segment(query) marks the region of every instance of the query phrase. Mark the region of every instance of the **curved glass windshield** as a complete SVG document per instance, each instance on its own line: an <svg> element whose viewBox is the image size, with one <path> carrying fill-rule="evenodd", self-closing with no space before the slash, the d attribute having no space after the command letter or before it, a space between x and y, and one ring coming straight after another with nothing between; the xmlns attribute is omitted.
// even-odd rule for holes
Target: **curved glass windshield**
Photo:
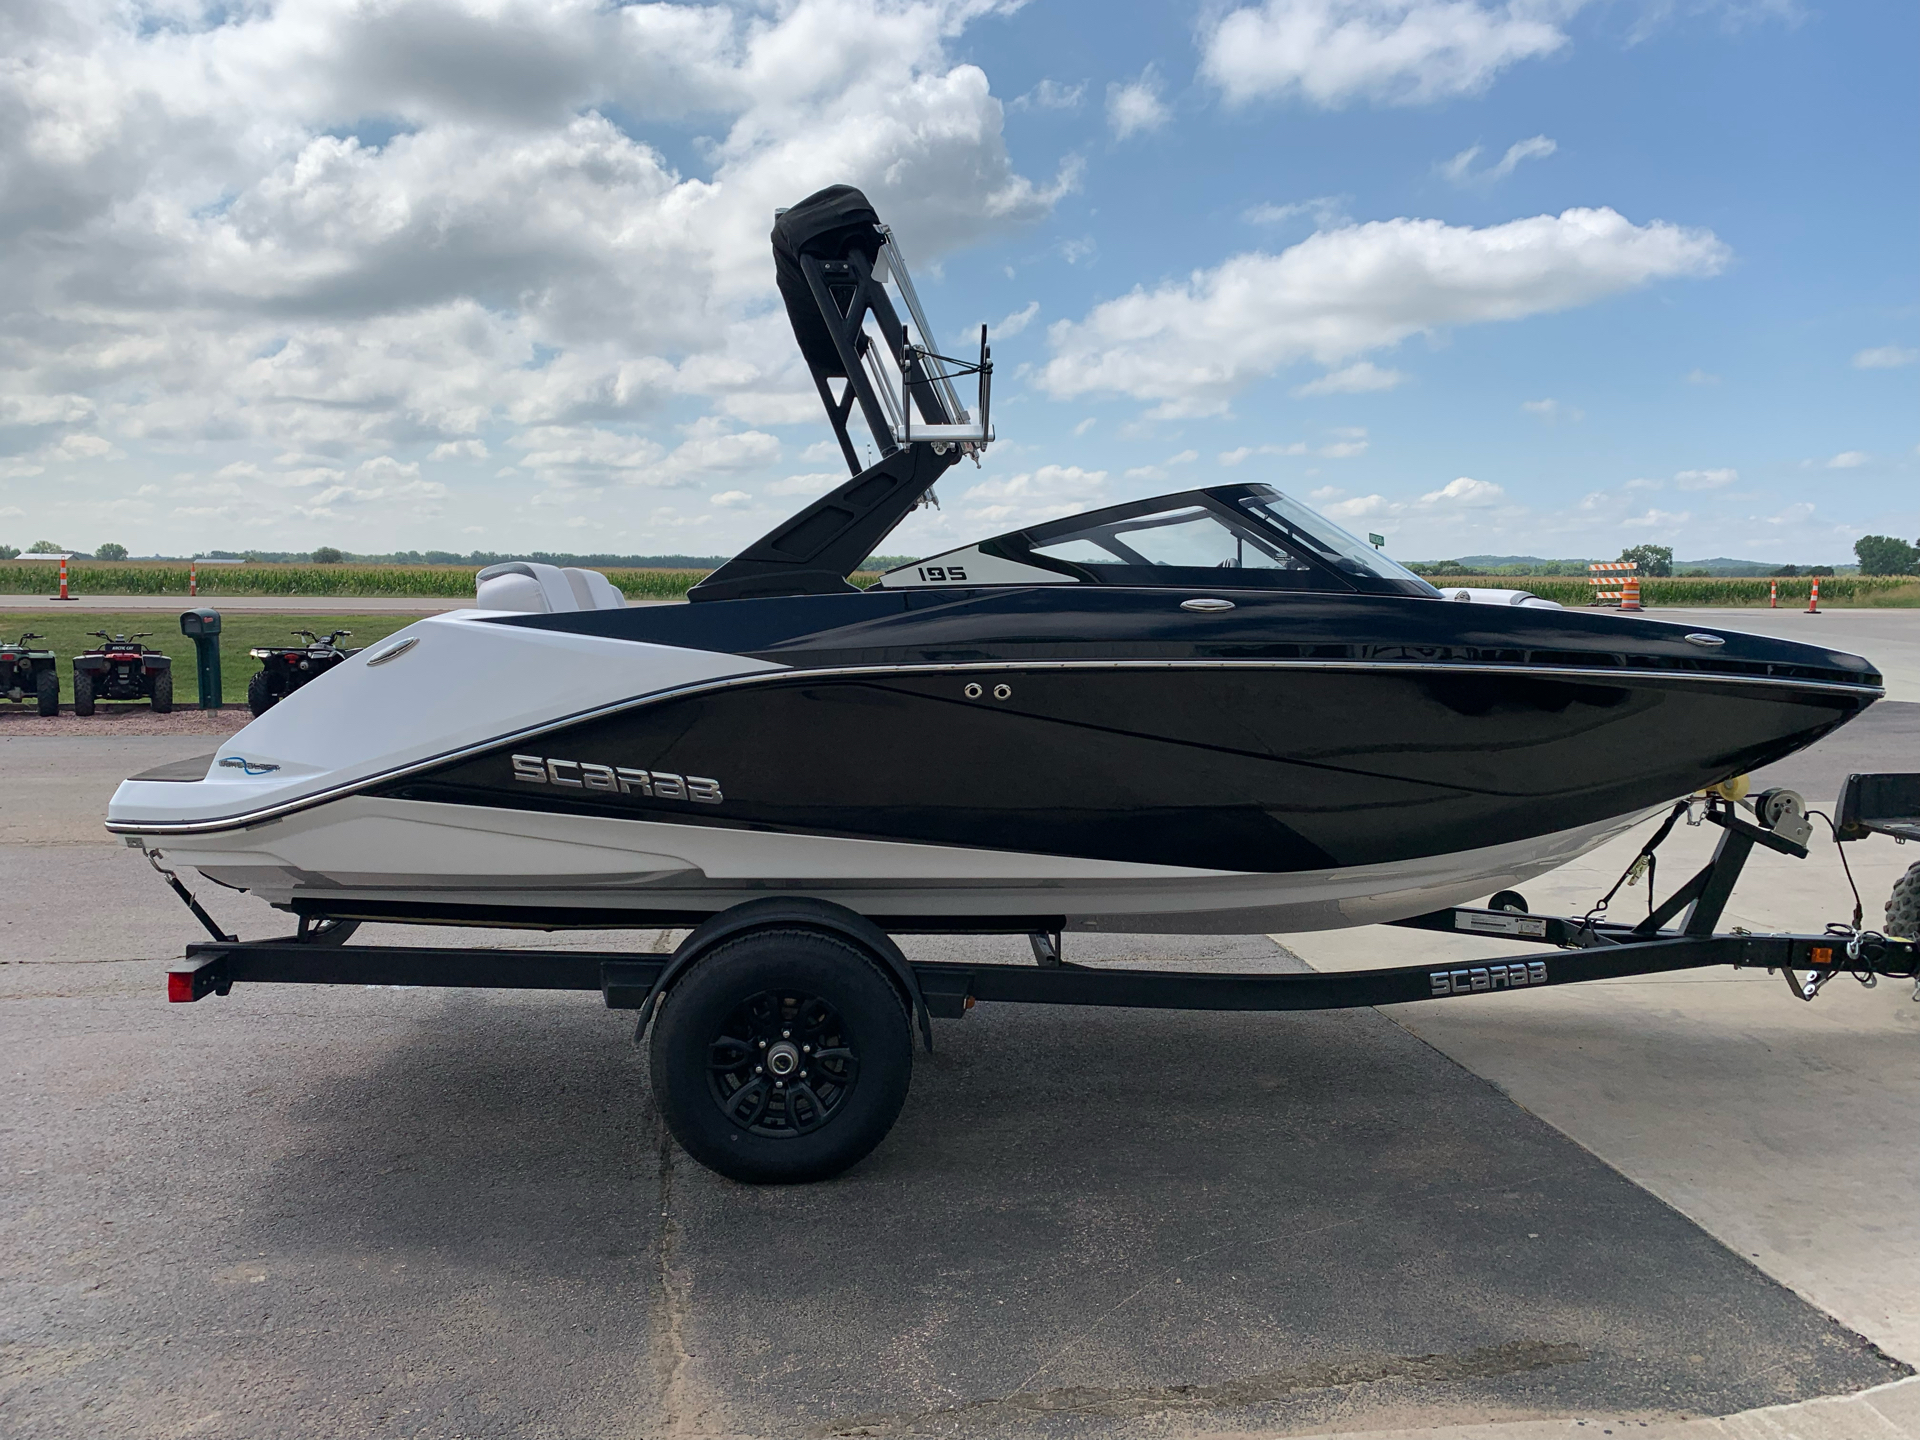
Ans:
<svg viewBox="0 0 1920 1440"><path fill-rule="evenodd" d="M1233 522L1202 506L1188 505L1164 511L1089 524L1073 532L1032 547L1032 553L1085 566L1102 566L1261 569L1306 571L1310 569L1254 527Z"/></svg>
<svg viewBox="0 0 1920 1440"><path fill-rule="evenodd" d="M1269 522L1300 547L1339 571L1404 582L1413 582L1422 592L1437 596L1440 592L1425 580L1305 506L1277 491L1269 491L1266 495L1243 498L1239 504L1249 512Z"/></svg>

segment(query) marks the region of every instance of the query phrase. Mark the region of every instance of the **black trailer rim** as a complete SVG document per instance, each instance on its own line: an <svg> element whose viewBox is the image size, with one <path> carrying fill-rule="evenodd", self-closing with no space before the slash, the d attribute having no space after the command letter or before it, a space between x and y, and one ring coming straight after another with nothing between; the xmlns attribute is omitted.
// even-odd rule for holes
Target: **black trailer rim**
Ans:
<svg viewBox="0 0 1920 1440"><path fill-rule="evenodd" d="M777 1139L801 1137L818 1131L840 1113L858 1078L859 1058L846 1025L836 1009L824 999L802 991L782 989L759 992L745 1000L731 1012L707 1047L709 1092L729 1122L753 1134Z"/></svg>

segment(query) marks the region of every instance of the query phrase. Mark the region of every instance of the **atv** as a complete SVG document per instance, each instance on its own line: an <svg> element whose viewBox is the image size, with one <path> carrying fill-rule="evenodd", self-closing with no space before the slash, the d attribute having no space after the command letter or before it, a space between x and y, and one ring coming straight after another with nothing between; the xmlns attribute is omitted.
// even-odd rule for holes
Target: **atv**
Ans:
<svg viewBox="0 0 1920 1440"><path fill-rule="evenodd" d="M268 647L250 649L250 655L261 662L261 669L251 677L248 687L248 703L251 713L257 717L297 689L358 653L358 649L340 649L334 642L352 633L345 629L333 631L322 640L311 630L295 630L291 632L307 641L305 647Z"/></svg>
<svg viewBox="0 0 1920 1440"><path fill-rule="evenodd" d="M56 716L59 708L59 686L56 657L51 649L33 649L28 642L45 637L27 632L15 643L0 643L0 695L17 703L24 701L30 695L36 696L39 716Z"/></svg>
<svg viewBox="0 0 1920 1440"><path fill-rule="evenodd" d="M170 657L137 643L153 632L116 635L99 630L88 634L102 638L103 644L74 658L74 714L82 716L93 715L97 699L128 700L149 699L154 713L169 713L173 707L173 683Z"/></svg>

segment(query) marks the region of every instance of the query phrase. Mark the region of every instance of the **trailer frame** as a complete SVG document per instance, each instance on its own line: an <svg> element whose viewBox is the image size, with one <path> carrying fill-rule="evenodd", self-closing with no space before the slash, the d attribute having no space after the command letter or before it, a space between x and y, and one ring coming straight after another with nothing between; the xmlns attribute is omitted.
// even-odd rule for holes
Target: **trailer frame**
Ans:
<svg viewBox="0 0 1920 1440"><path fill-rule="evenodd" d="M1534 915L1522 908L1452 906L1394 923L1406 927L1551 947L1551 955L1332 973L1174 972L1075 964L1063 958L1060 931L1013 931L991 924L973 933L1030 933L1036 965L907 961L890 936L933 932L915 924L896 928L811 897L750 902L696 926L672 955L640 956L631 952L341 944L303 923L296 935L252 942L226 937L175 879L170 882L217 938L188 945L185 959L169 971L169 1000L183 1003L229 993L235 984L284 983L600 991L608 1008L641 1010L643 1027L667 989L718 941L758 928L804 926L850 938L893 970L907 994L928 1050L933 1044L929 1017L958 1018L979 1002L1237 1011L1340 1009L1427 1001L1720 966L1783 972L1795 997L1810 1001L1833 976L1847 972L1868 985L1881 976L1910 979L1920 972L1920 943L1842 926L1820 934L1763 934L1716 929L1737 880L1755 845L1804 858L1805 846L1740 818L1731 804L1709 800L1701 817L1724 831L1709 862L1635 924L1604 920L1598 910L1581 917ZM1650 857L1683 812L1678 806L1640 855Z"/></svg>

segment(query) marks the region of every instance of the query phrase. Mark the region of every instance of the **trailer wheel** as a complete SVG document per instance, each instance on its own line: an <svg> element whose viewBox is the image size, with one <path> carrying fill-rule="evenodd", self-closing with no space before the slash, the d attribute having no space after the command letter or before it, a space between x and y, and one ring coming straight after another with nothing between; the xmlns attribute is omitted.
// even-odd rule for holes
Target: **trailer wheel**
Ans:
<svg viewBox="0 0 1920 1440"><path fill-rule="evenodd" d="M860 947L826 932L794 929L751 933L718 945L672 987L654 1025L650 1062L654 1098L672 1135L695 1160L726 1177L749 1183L790 1183L829 1179L863 1158L885 1138L905 1101L913 1059L907 1007L893 979Z"/></svg>
<svg viewBox="0 0 1920 1440"><path fill-rule="evenodd" d="M1915 862L1894 886L1885 907L1885 931L1888 935L1907 938L1920 938L1920 862Z"/></svg>
<svg viewBox="0 0 1920 1440"><path fill-rule="evenodd" d="M91 672L76 669L74 673L74 713L79 716L90 716L95 713L94 678Z"/></svg>
<svg viewBox="0 0 1920 1440"><path fill-rule="evenodd" d="M249 679L247 701L250 712L256 717L265 713L276 702L272 692L271 675L264 669L257 672Z"/></svg>
<svg viewBox="0 0 1920 1440"><path fill-rule="evenodd" d="M44 717L57 715L59 710L59 691L58 670L50 665L39 670L36 677L37 695L37 713Z"/></svg>
<svg viewBox="0 0 1920 1440"><path fill-rule="evenodd" d="M171 669L158 671L153 678L150 694L150 701L153 712L163 714L172 712L173 706L173 682Z"/></svg>

